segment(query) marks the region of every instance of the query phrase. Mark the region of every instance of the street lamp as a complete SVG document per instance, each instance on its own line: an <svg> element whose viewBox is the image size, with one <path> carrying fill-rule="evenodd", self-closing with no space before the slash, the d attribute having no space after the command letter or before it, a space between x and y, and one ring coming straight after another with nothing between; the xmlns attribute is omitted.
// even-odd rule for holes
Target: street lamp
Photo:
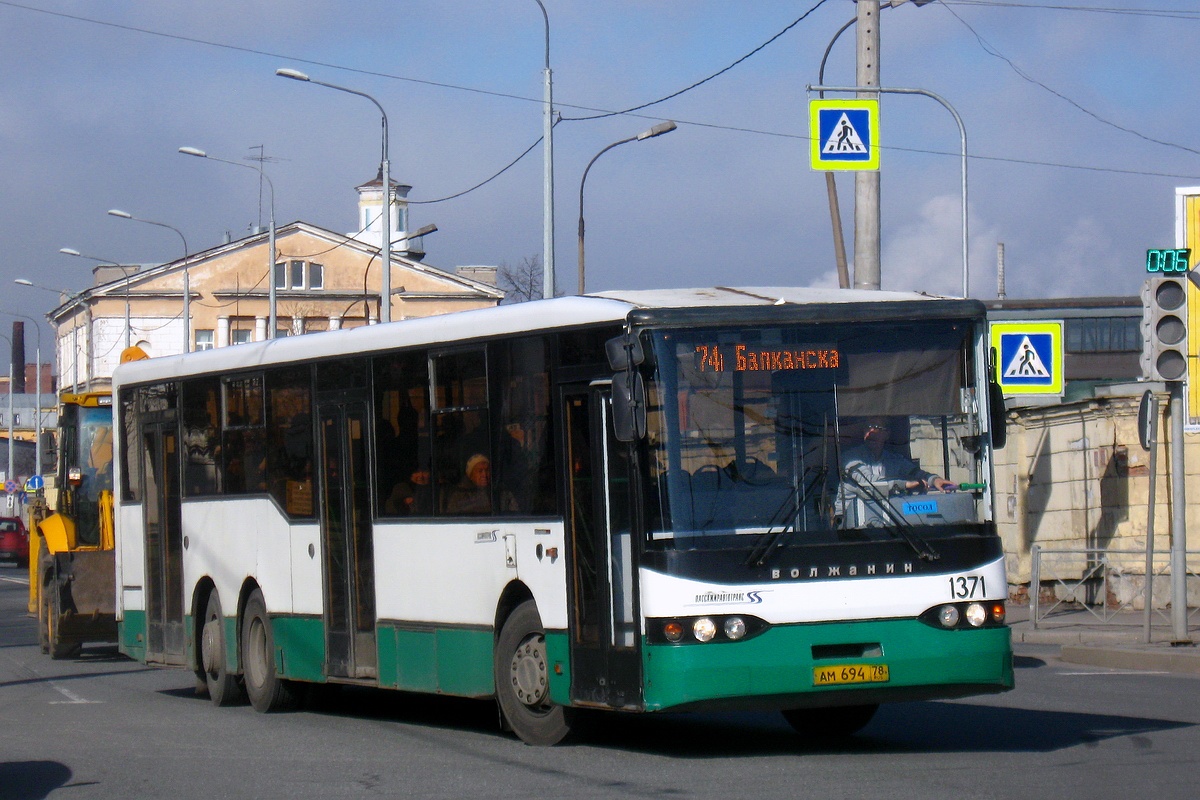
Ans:
<svg viewBox="0 0 1200 800"><path fill-rule="evenodd" d="M552 74L550 66L550 34L548 14L542 0L535 0L544 16L545 34L544 90L544 123L543 144L544 166L544 189L543 208L544 214L543 297L548 299L555 296L553 173L553 126Z"/></svg>
<svg viewBox="0 0 1200 800"><path fill-rule="evenodd" d="M116 209L107 210L108 215L168 229L173 231L180 236L184 248L183 271L183 319L184 339L183 354L188 354L191 350L190 323L190 288L188 266L188 256L189 252L186 239L181 231L173 226L159 222L133 216L127 212Z"/></svg>
<svg viewBox="0 0 1200 800"><path fill-rule="evenodd" d="M125 348L128 349L131 345L130 293L130 284L131 274L125 266L117 262L90 255L83 254L79 251L72 248L60 248L59 252L70 256L83 258L114 266L122 270L125 277L125 312L124 316L125 334Z"/></svg>
<svg viewBox="0 0 1200 800"><path fill-rule="evenodd" d="M389 141L387 116L381 104L371 96L360 91L310 78L307 74L288 68L276 69L276 75L321 86L363 97L374 104L382 115L382 145L381 174L383 195L381 259L383 263L381 291L382 299L380 315L381 322L386 323L391 321L391 214L392 190L390 183L390 169L388 153L388 145Z"/></svg>
<svg viewBox="0 0 1200 800"><path fill-rule="evenodd" d="M634 136L617 141L605 147L594 156L588 164L583 173L580 184L579 201L578 236L578 294L585 294L585 266L584 243L585 234L584 211L584 187L588 173L597 159L605 153L618 146L627 143L656 137L670 132L676 129L678 125L673 121L668 121L659 124Z"/></svg>
<svg viewBox="0 0 1200 800"><path fill-rule="evenodd" d="M16 278L13 282L20 285L54 293L60 297L67 296L67 302L78 301L82 295L64 290L55 289L38 284L24 278ZM72 330L72 366L74 374L72 382L72 387L77 389L80 384L79 379L79 352L75 332L79 330L79 326L74 326ZM90 392L92 368L91 326L85 321L84 329L87 336L86 347L87 368L85 376L86 388ZM39 369L39 391L40 389L40 367ZM40 329L39 332L39 353L40 351Z"/></svg>
<svg viewBox="0 0 1200 800"><path fill-rule="evenodd" d="M271 201L269 239L269 261L267 275L269 290L269 317L267 338L272 339L276 337L277 327L277 302L275 269L277 261L276 240L275 198L272 182L261 167L242 162L229 160L209 155L205 151L191 147L180 147L179 153L246 168L256 171L266 182L269 188Z"/></svg>

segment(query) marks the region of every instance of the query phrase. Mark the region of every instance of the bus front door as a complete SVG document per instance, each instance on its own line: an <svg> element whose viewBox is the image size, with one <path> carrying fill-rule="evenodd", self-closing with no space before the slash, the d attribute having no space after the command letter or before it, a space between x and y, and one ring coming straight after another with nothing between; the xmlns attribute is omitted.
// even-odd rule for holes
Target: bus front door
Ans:
<svg viewBox="0 0 1200 800"><path fill-rule="evenodd" d="M605 382L563 391L568 499L568 529L570 576L571 697L575 703L614 708L639 708L642 702L640 656L637 619L635 554L631 532L630 469L627 448L612 436L610 385Z"/></svg>
<svg viewBox="0 0 1200 800"><path fill-rule="evenodd" d="M183 547L181 500L181 483L179 469L178 435L175 419L145 423L141 425L143 493L144 498L146 575L145 581L147 624L146 662L178 665L185 664L185 640L182 563Z"/></svg>
<svg viewBox="0 0 1200 800"><path fill-rule="evenodd" d="M339 401L319 404L322 487L321 522L324 560L324 619L326 634L326 674L333 677L370 678L377 675L376 624L373 549L366 439L367 414L366 403Z"/></svg>

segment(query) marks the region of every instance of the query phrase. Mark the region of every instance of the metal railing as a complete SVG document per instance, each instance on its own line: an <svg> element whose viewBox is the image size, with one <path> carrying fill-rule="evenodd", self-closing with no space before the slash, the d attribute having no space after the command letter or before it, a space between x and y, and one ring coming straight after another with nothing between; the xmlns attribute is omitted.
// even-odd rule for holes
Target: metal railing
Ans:
<svg viewBox="0 0 1200 800"><path fill-rule="evenodd" d="M1167 625L1171 624L1168 602L1170 597L1171 552L1153 552L1150 580L1146 580L1146 551L1097 548L1048 549L1035 544L1032 548L1030 599L1031 623L1033 630L1053 615L1086 611L1101 624L1141 624L1151 616L1135 613L1134 602L1140 598L1144 600L1143 613L1147 608ZM1043 582L1053 591L1054 600L1042 603ZM1200 607L1188 609L1188 625L1200 614ZM1118 580L1127 576L1141 580L1141 587L1135 590L1132 581ZM1187 566L1187 577L1200 579L1200 573ZM1187 562L1200 555L1200 551L1187 551ZM1155 608L1154 598L1157 593L1162 602Z"/></svg>

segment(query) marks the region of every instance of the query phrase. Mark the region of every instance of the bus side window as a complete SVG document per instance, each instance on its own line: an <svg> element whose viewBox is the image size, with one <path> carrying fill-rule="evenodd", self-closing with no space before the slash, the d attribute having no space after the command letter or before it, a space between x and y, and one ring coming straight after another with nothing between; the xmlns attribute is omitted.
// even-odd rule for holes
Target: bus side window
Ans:
<svg viewBox="0 0 1200 800"><path fill-rule="evenodd" d="M435 497L439 513L451 515L490 513L493 504L489 502L456 503L455 509L448 506L451 496L461 496L469 484L468 464L478 456L487 460L490 470L491 452L488 413L488 388L486 358L482 347L442 354L432 358L434 435L433 460Z"/></svg>
<svg viewBox="0 0 1200 800"><path fill-rule="evenodd" d="M375 421L376 507L378 515L385 517L406 516L427 516L433 512L430 453L427 356L423 351L391 354L379 357L374 361Z"/></svg>
<svg viewBox="0 0 1200 800"><path fill-rule="evenodd" d="M313 429L311 395L311 373L307 367L273 370L266 375L268 398L268 431L267 458L268 490L290 517L311 517L314 513L313 490Z"/></svg>
<svg viewBox="0 0 1200 800"><path fill-rule="evenodd" d="M497 422L497 441L492 474L502 500L499 510L528 514L552 513L555 508L555 486L550 423L550 378L547 340L540 336L492 344L489 359L495 382L499 387Z"/></svg>

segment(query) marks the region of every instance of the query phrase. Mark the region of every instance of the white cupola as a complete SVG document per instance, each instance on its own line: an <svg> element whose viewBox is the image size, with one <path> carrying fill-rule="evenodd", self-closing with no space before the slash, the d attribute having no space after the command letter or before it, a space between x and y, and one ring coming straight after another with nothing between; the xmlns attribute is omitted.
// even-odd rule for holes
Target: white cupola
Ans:
<svg viewBox="0 0 1200 800"><path fill-rule="evenodd" d="M382 174L381 170L374 179L356 187L359 197L358 203L357 230L346 234L350 237L382 248L382 217L384 197ZM408 221L408 209L407 196L412 187L391 180L391 203L390 222L392 243L402 242L407 239Z"/></svg>

